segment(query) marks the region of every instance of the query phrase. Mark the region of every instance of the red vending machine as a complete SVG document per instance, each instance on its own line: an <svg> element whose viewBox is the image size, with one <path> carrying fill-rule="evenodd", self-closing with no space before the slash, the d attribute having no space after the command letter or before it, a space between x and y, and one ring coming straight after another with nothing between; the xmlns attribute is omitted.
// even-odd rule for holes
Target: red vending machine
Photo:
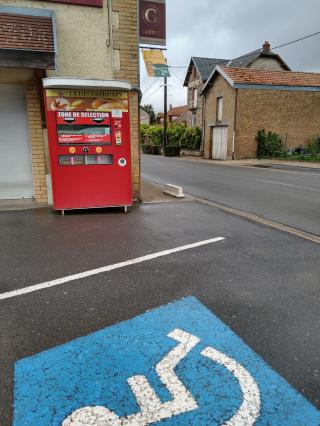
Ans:
<svg viewBox="0 0 320 426"><path fill-rule="evenodd" d="M53 205L54 209L64 211L68 209L75 209L122 206L126 209L132 204L132 191L131 168L129 94L131 87L130 83L112 81L107 82L103 81L54 78L48 78L43 80L45 92L46 114L51 170Z"/></svg>

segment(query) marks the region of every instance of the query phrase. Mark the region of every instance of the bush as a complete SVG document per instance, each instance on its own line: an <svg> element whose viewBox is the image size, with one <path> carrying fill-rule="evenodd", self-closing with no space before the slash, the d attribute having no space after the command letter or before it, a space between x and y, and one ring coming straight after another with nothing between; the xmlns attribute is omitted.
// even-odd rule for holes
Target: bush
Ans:
<svg viewBox="0 0 320 426"><path fill-rule="evenodd" d="M180 141L187 129L186 125L184 124L170 124L168 127L168 136L167 145L172 146L178 146L180 145Z"/></svg>
<svg viewBox="0 0 320 426"><path fill-rule="evenodd" d="M146 139L147 132L149 128L149 126L145 124L141 124L143 125L140 125L140 140L141 144L144 144Z"/></svg>
<svg viewBox="0 0 320 426"><path fill-rule="evenodd" d="M271 132L266 133L264 129L259 130L256 139L258 146L257 154L258 158L273 157L280 157L283 152L283 146L282 141L279 135L275 133Z"/></svg>
<svg viewBox="0 0 320 426"><path fill-rule="evenodd" d="M305 152L309 154L314 157L319 157L320 155L320 136L314 136L309 142L305 148Z"/></svg>
<svg viewBox="0 0 320 426"><path fill-rule="evenodd" d="M201 131L199 127L191 128L187 128L185 124L173 124L168 125L168 135L167 146L179 146L183 149L194 150L199 150L201 146ZM142 146L143 145L150 145L160 147L162 147L163 143L163 137L164 131L163 126L158 125L154 126L141 125L140 136ZM159 154L159 150L154 149L155 153Z"/></svg>
<svg viewBox="0 0 320 426"><path fill-rule="evenodd" d="M176 145L168 145L164 147L163 150L164 155L168 157L180 156L180 146Z"/></svg>
<svg viewBox="0 0 320 426"><path fill-rule="evenodd" d="M142 151L145 154L151 154L152 146L151 144L143 144L141 145Z"/></svg>
<svg viewBox="0 0 320 426"><path fill-rule="evenodd" d="M156 145L151 145L151 147L150 154L155 155L160 155L161 153L161 147Z"/></svg>
<svg viewBox="0 0 320 426"><path fill-rule="evenodd" d="M141 125L140 128L140 138L141 144L150 144L160 146L162 146L163 140L163 127L161 126L155 126Z"/></svg>
<svg viewBox="0 0 320 426"><path fill-rule="evenodd" d="M202 133L200 128L198 127L194 127L196 128L187 128L182 136L180 140L180 145L182 149L193 150L200 150L201 144L201 137Z"/></svg>

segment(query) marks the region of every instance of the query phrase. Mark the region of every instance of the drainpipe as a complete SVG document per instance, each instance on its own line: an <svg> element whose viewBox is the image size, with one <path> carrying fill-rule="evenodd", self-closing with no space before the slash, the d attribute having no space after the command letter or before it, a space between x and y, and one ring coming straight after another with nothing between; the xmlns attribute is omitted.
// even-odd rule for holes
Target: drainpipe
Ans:
<svg viewBox="0 0 320 426"><path fill-rule="evenodd" d="M206 108L206 98L205 93L202 97L202 145L201 149L203 152L203 156L204 154L205 136L206 128L205 124Z"/></svg>
<svg viewBox="0 0 320 426"><path fill-rule="evenodd" d="M234 118L234 122L233 137L232 156L232 160L236 160L236 154L235 156L236 146L236 139L237 121L237 115L238 97L238 89L235 89L235 99Z"/></svg>

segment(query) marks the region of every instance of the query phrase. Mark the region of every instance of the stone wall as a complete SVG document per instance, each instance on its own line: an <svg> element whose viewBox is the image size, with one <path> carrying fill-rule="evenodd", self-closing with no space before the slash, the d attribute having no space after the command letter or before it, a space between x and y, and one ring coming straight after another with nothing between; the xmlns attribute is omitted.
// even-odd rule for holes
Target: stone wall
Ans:
<svg viewBox="0 0 320 426"><path fill-rule="evenodd" d="M188 102L189 112L187 116L187 126L192 128L192 114L196 115L195 125L202 128L203 122L203 98L200 94L203 87L202 81L197 71L195 66L193 65L191 74L190 79L188 83L188 92L187 96L188 98ZM198 94L198 98L197 105L191 109L193 88L197 88Z"/></svg>
<svg viewBox="0 0 320 426"><path fill-rule="evenodd" d="M285 69L278 59L265 57L262 56L252 63L249 68L263 70L283 71Z"/></svg>

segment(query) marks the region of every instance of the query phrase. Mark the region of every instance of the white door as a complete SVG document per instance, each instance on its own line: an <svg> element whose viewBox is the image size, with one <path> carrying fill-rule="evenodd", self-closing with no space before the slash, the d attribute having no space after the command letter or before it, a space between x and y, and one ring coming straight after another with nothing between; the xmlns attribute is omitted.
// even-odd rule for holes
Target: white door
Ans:
<svg viewBox="0 0 320 426"><path fill-rule="evenodd" d="M20 85L0 84L0 199L13 199L32 198L34 194L31 155L31 150L29 140L28 125L28 121L25 92L24 87Z"/></svg>
<svg viewBox="0 0 320 426"><path fill-rule="evenodd" d="M212 158L215 159L222 160L226 160L227 158L227 154L228 132L228 126L216 126L218 127L213 127L212 138Z"/></svg>

